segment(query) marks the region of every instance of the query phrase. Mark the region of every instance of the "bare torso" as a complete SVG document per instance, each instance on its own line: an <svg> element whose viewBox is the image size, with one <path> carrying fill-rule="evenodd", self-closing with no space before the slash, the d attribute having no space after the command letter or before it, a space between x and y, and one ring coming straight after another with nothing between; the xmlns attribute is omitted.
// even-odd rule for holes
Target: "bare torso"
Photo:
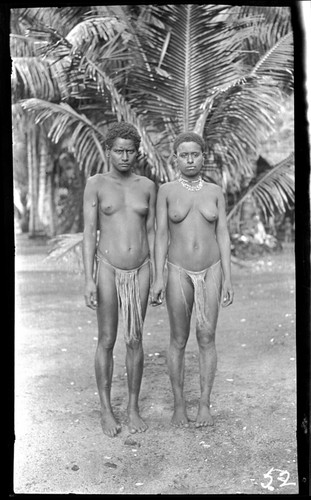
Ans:
<svg viewBox="0 0 311 500"><path fill-rule="evenodd" d="M148 188L148 180L140 176L135 175L128 179L120 181L106 174L98 175L98 188L97 192L98 200L98 221L100 233L98 248L103 256L114 266L124 269L132 269L140 266L145 260L149 254L149 249L147 237L146 222L150 192Z"/></svg>
<svg viewBox="0 0 311 500"><path fill-rule="evenodd" d="M216 222L218 218L217 195L218 186L205 182L203 188L199 191L190 192L185 189L176 181L171 183L167 198L168 221L170 236L168 255L168 261L189 270L198 271L205 269L220 259L220 253L215 233Z"/></svg>

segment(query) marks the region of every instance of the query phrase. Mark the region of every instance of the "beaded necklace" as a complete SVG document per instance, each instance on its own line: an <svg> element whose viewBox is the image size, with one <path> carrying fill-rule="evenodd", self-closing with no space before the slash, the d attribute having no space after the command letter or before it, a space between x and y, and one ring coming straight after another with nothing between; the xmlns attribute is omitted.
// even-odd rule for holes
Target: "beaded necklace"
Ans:
<svg viewBox="0 0 311 500"><path fill-rule="evenodd" d="M204 183L201 177L198 179L194 181L190 181L185 179L180 176L179 178L178 176L178 182L185 188L190 191L198 191L202 189Z"/></svg>

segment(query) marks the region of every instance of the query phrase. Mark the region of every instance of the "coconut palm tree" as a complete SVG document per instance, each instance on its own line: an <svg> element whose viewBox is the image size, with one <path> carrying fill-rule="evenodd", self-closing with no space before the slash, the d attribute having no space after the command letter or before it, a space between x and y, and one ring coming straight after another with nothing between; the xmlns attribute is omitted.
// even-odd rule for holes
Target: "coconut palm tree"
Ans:
<svg viewBox="0 0 311 500"><path fill-rule="evenodd" d="M294 201L294 175L291 168L294 161L294 153L291 153L288 157L278 163L260 174L251 181L247 188L241 195L239 199L227 215L228 222L241 208L246 199L252 196L257 206L260 207L266 218L274 213L280 206L284 213L287 206L293 205Z"/></svg>
<svg viewBox="0 0 311 500"><path fill-rule="evenodd" d="M64 9L49 10L50 24L47 28L46 9L26 10L32 15L28 33L37 43L41 53L31 60L32 69L27 68L27 62L13 59L13 87L17 91L20 81L28 91L28 98L22 102L23 108L35 115L37 123L44 123L50 120L49 137L54 141L60 140L64 133L70 131L72 148L87 177L93 164L97 172L109 169L105 154L104 143L106 127L115 119L129 121L137 127L142 137L143 158L149 165L153 176L159 183L175 178L174 167L170 160L171 143L179 132L193 130L204 135L208 146L208 156L205 175L216 168L224 188L239 191L244 178L253 176L252 158L256 158L261 146L273 131L275 121L285 96L292 91L293 69L293 41L289 9L282 7L235 6L206 4L136 6L136 11L129 11L129 6L90 7L88 12L68 8ZM53 99L44 97L43 86L48 89L48 73L55 87ZM41 72L42 64L46 65L46 71L42 71L42 88L37 77Z"/></svg>

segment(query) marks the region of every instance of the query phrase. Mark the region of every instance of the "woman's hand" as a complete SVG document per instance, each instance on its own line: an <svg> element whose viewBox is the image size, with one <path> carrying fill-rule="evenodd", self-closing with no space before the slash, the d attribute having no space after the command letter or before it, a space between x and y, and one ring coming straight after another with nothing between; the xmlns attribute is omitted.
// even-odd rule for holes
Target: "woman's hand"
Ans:
<svg viewBox="0 0 311 500"><path fill-rule="evenodd" d="M85 291L84 295L86 306L94 310L96 310L98 305L97 298L97 288L95 283L93 279L85 282Z"/></svg>
<svg viewBox="0 0 311 500"><path fill-rule="evenodd" d="M151 288L151 293L150 304L153 306L161 305L164 299L164 297L165 289L163 280L155 280Z"/></svg>
<svg viewBox="0 0 311 500"><path fill-rule="evenodd" d="M234 295L233 288L231 282L224 280L222 290L222 306L225 307L226 307L232 304Z"/></svg>

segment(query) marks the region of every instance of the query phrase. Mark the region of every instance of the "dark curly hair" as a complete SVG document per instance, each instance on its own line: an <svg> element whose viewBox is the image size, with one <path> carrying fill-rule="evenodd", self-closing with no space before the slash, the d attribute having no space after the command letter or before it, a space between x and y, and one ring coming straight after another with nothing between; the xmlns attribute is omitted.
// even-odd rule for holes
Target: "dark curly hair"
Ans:
<svg viewBox="0 0 311 500"><path fill-rule="evenodd" d="M136 149L138 151L140 146L141 138L136 128L132 125L126 122L121 122L119 123L114 123L109 129L106 138L105 143L107 148L111 149L115 140L115 139L119 138L128 139L133 141Z"/></svg>
<svg viewBox="0 0 311 500"><path fill-rule="evenodd" d="M198 134L193 132L183 132L178 135L175 139L173 145L173 149L175 154L176 154L178 146L182 143L187 142L195 142L201 146L203 153L205 150L205 142L203 138Z"/></svg>

